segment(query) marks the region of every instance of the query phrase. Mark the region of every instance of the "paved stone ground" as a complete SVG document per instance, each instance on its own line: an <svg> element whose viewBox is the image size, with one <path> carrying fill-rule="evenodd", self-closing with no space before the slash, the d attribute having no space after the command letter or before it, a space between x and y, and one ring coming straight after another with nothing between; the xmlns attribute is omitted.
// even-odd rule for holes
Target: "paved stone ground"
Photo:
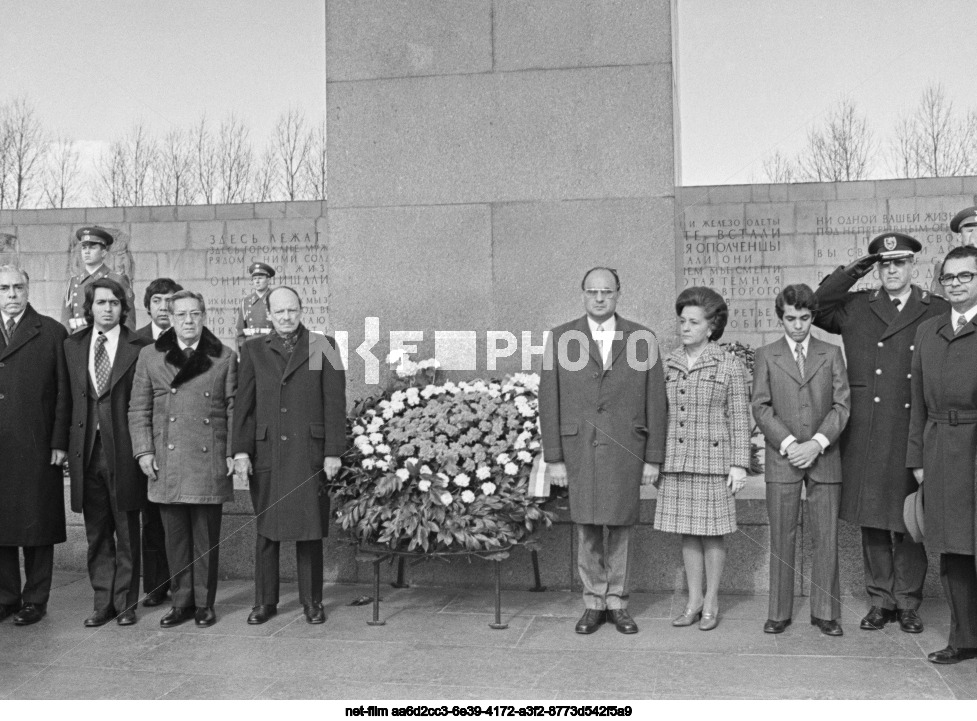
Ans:
<svg viewBox="0 0 977 721"><path fill-rule="evenodd" d="M607 625L589 637L572 632L582 607L578 595L567 592L504 592L503 611L508 630L490 630L494 607L492 593L440 588L382 589L384 627L368 627L371 606L348 607L351 600L371 592L366 585L333 585L326 588L327 624L313 627L304 622L294 585L284 586L279 616L261 627L245 624L253 600L249 581L221 581L217 602L218 624L206 630L187 625L166 632L157 625L166 608L139 609L139 624L125 629L112 624L91 631L81 626L91 607L91 591L85 576L57 571L48 616L34 627L16 628L9 619L0 624L0 699L374 699L617 700L640 699L977 699L975 661L940 667L926 662L925 653L945 646L949 611L940 599L927 599L921 611L928 628L922 635L908 635L891 626L883 632L861 632L856 626L866 607L861 599L845 598L842 639L822 637L809 623L806 599L798 599L794 624L781 637L762 634L767 602L766 596L724 596L720 627L712 632L672 628L668 619L682 611L683 597L669 594L635 594L630 607L642 632L626 637Z"/></svg>

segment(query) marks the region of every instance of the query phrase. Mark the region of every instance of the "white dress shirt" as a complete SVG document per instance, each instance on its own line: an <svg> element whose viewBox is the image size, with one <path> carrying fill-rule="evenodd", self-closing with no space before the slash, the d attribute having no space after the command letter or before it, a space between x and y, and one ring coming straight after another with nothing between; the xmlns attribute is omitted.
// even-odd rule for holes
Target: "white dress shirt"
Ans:
<svg viewBox="0 0 977 721"><path fill-rule="evenodd" d="M11 316L8 315L0 310L0 322L2 322L3 328L3 333L6 333L6 329L7 323ZM26 305L24 310L20 312L17 316L13 316L14 320L14 328L15 332L23 316L26 311Z"/></svg>
<svg viewBox="0 0 977 721"><path fill-rule="evenodd" d="M616 332L616 315L600 323L597 322L588 315L587 318L591 334L596 342L598 342L598 346L601 351L603 367L607 367L612 347L612 343L615 338ZM599 325L602 329L597 331Z"/></svg>
<svg viewBox="0 0 977 721"><path fill-rule="evenodd" d="M798 343L791 339L788 335L784 336L796 364L797 348L799 345L803 350L805 361L805 376L810 362L809 354L810 334L808 334L802 342ZM825 451L830 444L826 436L820 433L816 433L812 438L821 446L821 454ZM789 435L782 443L780 447L780 452L782 456L786 456L788 447L797 440L795 436Z"/></svg>
<svg viewBox="0 0 977 721"><path fill-rule="evenodd" d="M185 344L182 340L178 338L178 346L180 350L185 352L186 348L191 348L195 351L199 345L200 339L198 339L193 345L189 345Z"/></svg>
<svg viewBox="0 0 977 721"><path fill-rule="evenodd" d="M905 308L912 291L911 286L908 286L906 290L899 295L888 295L890 302L894 302L897 298L900 302L897 309L900 313Z"/></svg>
<svg viewBox="0 0 977 721"><path fill-rule="evenodd" d="M951 310L951 327L955 333L958 324L958 320L962 315L968 323L972 322L975 316L977 316L977 305L976 305L962 314L955 310Z"/></svg>
<svg viewBox="0 0 977 721"><path fill-rule="evenodd" d="M157 340L164 331L164 329L156 325L155 322L151 322L150 326L153 340Z"/></svg>

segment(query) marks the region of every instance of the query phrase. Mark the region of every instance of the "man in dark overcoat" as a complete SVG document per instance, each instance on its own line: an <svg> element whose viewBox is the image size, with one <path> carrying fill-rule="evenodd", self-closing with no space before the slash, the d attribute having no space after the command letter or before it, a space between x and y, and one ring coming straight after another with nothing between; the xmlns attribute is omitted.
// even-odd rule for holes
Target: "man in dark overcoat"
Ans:
<svg viewBox="0 0 977 721"><path fill-rule="evenodd" d="M639 629L627 610L629 594L629 553L632 530L638 518L641 485L654 485L664 458L667 423L667 404L662 366L652 331L615 314L620 288L618 274L607 267L589 270L581 283L586 315L554 329L547 342L539 388L539 409L544 457L555 483L569 486L571 517L578 530L578 570L582 581L585 612L574 630L584 634L592 633L609 619L621 633L636 633Z"/></svg>
<svg viewBox="0 0 977 721"><path fill-rule="evenodd" d="M73 399L68 458L72 511L83 513L88 544L87 561L89 576L94 592L94 613L83 622L86 627L102 626L114 617L120 626L133 625L136 621L135 609L139 594L140 548L140 512L146 504L146 478L133 457L128 425L128 411L136 361L142 348L149 343L124 325L130 309L124 288L108 278L102 278L86 286L85 312L86 330L70 336L64 343Z"/></svg>
<svg viewBox="0 0 977 721"><path fill-rule="evenodd" d="M54 545L66 541L62 463L66 455L70 414L70 391L63 347L67 332L57 321L39 314L29 303L29 276L18 267L0 265L0 620L13 614L16 625L28 625L38 621L45 615L52 581ZM19 548L23 548L26 579L22 589L19 564Z"/></svg>
<svg viewBox="0 0 977 721"><path fill-rule="evenodd" d="M295 541L300 598L308 624L323 623L323 537L327 536L329 520L329 499L321 489L323 478L330 479L338 472L346 443L345 373L333 339L309 331L301 322L302 302L295 290L285 286L272 290L267 297L274 332L242 345L235 413L234 452L236 477L243 482L251 475L250 488L257 524L255 559L255 605L247 623L260 625L276 614L279 597L279 554L281 541Z"/></svg>
<svg viewBox="0 0 977 721"><path fill-rule="evenodd" d="M843 476L840 518L861 527L864 574L871 607L859 626L865 630L876 630L897 619L904 632L919 633L924 629L918 614L927 567L925 548L908 535L903 520L904 498L918 488L911 472L905 468L903 450L909 429L911 365L915 331L923 321L948 312L948 302L911 283L921 243L909 235L889 231L874 238L868 246L869 255L828 275L815 293L818 307L813 323L828 332L841 334L844 343L851 396L851 416L840 440ZM849 292L851 286L876 267L881 288Z"/></svg>
<svg viewBox="0 0 977 721"><path fill-rule="evenodd" d="M173 326L139 353L129 409L129 422L134 454L148 479L148 499L159 505L164 528L167 559L171 574L172 607L159 623L164 628L174 627L192 618L198 626L207 627L217 622L214 606L217 585L222 504L233 499L232 460L228 454L236 383L236 355L206 328L206 308L203 295L183 289L168 299Z"/></svg>
<svg viewBox="0 0 977 721"><path fill-rule="evenodd" d="M148 500L142 514L142 564L144 600L143 605L149 607L157 606L165 601L170 584L170 577L165 550L165 536L158 506ZM150 316L150 322L136 331L138 335L150 342L157 340L160 335L171 327L167 304L170 297L184 288L171 278L161 277L150 282L144 294L144 306Z"/></svg>
<svg viewBox="0 0 977 721"><path fill-rule="evenodd" d="M973 371L977 352L977 327L973 324L977 311L977 247L963 246L952 249L946 256L940 281L952 307L951 312L924 322L917 331L913 358L911 413L906 463L922 486L926 545L940 554L940 577L950 608L950 630L947 648L929 654L928 659L935 663L950 664L977 657L977 571L975 567L975 452L977 448L977 374Z"/></svg>

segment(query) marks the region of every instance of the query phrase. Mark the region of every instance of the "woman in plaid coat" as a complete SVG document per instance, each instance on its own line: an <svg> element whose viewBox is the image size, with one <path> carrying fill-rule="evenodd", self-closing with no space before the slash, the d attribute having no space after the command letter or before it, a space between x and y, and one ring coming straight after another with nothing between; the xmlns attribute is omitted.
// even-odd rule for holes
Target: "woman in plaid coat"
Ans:
<svg viewBox="0 0 977 721"><path fill-rule="evenodd" d="M700 630L712 630L718 623L718 592L725 559L724 535L736 531L734 496L743 486L750 461L750 423L746 371L741 362L714 342L722 336L728 316L728 307L720 295L707 287L692 287L682 292L675 303L682 346L667 356L664 366L669 412L665 462L662 471L654 525L657 530L683 534L682 547L689 597L685 612L672 621L674 626L690 626L698 620ZM707 585L703 594L703 572Z"/></svg>

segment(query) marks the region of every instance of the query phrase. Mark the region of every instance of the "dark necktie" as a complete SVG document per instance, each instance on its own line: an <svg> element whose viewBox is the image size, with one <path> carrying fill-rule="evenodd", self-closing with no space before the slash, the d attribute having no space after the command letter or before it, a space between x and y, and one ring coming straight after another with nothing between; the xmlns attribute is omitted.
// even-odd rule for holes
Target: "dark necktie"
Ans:
<svg viewBox="0 0 977 721"><path fill-rule="evenodd" d="M800 376L802 380L804 379L805 369L805 356L802 344L796 344L796 360L799 371Z"/></svg>
<svg viewBox="0 0 977 721"><path fill-rule="evenodd" d="M7 342L10 343L16 326L14 319L12 317L8 319L6 326L6 332Z"/></svg>
<svg viewBox="0 0 977 721"><path fill-rule="evenodd" d="M105 345L107 341L107 337L103 334L99 334L96 340L95 358L96 390L99 397L107 390L111 374L111 365Z"/></svg>
<svg viewBox="0 0 977 721"><path fill-rule="evenodd" d="M194 351L194 349L193 348L188 346L183 351L186 358L189 359L192 355Z"/></svg>
<svg viewBox="0 0 977 721"><path fill-rule="evenodd" d="M892 303L898 313L901 309L901 305L902 301L898 298L892 298Z"/></svg>

